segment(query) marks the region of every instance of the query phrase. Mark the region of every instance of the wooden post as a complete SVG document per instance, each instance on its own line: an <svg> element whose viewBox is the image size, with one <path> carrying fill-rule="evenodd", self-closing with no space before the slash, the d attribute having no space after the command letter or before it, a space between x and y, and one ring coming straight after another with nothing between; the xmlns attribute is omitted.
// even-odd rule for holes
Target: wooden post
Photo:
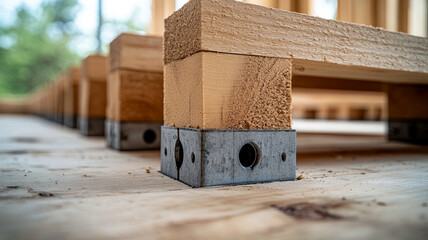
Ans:
<svg viewBox="0 0 428 240"><path fill-rule="evenodd" d="M175 0L152 0L152 8L151 6L152 11L151 22L147 33L151 35L162 36L164 32L164 20L169 16L175 11Z"/></svg>
<svg viewBox="0 0 428 240"><path fill-rule="evenodd" d="M64 122L64 98L65 78L65 74L61 74L54 83L54 87L53 91L54 97L54 121L62 125Z"/></svg>
<svg viewBox="0 0 428 240"><path fill-rule="evenodd" d="M66 74L65 85L64 102L64 124L71 128L77 128L78 105L78 96L79 84L81 76L80 71L80 67L71 67Z"/></svg>
<svg viewBox="0 0 428 240"><path fill-rule="evenodd" d="M104 124L106 112L106 87L107 65L107 57L99 55L91 55L83 60L82 65L81 81L79 87L79 127L81 134L89 136L104 136Z"/></svg>
<svg viewBox="0 0 428 240"><path fill-rule="evenodd" d="M107 136L108 146L122 150L131 150L159 147L160 139L160 127L163 121L163 86L162 37L151 37L125 33L120 35L110 43L109 70L107 89L107 124L108 122L107 131L110 132ZM149 130L152 131L150 138L144 136ZM132 130L126 130L130 127Z"/></svg>

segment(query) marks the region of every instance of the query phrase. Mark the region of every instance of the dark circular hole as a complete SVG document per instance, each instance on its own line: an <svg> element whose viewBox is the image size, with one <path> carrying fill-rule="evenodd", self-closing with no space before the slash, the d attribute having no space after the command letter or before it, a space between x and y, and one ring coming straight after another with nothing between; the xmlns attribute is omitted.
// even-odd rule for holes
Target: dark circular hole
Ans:
<svg viewBox="0 0 428 240"><path fill-rule="evenodd" d="M260 156L259 150L258 146L254 143L250 142L242 146L239 153L239 159L242 166L248 168L253 167L258 163Z"/></svg>
<svg viewBox="0 0 428 240"><path fill-rule="evenodd" d="M192 151L191 156L191 162L194 163L195 161L195 155Z"/></svg>
<svg viewBox="0 0 428 240"><path fill-rule="evenodd" d="M180 140L177 140L175 146L175 150L174 155L176 163L177 168L178 170L181 166L183 162L183 157L184 153L182 144L181 144Z"/></svg>
<svg viewBox="0 0 428 240"><path fill-rule="evenodd" d="M284 151L281 156L283 162L284 161L285 163L286 159L286 154Z"/></svg>
<svg viewBox="0 0 428 240"><path fill-rule="evenodd" d="M120 133L121 140L123 141L127 141L128 139L128 135L122 132L123 133Z"/></svg>
<svg viewBox="0 0 428 240"><path fill-rule="evenodd" d="M167 156L167 148L165 146L164 151L164 155Z"/></svg>
<svg viewBox="0 0 428 240"><path fill-rule="evenodd" d="M156 138L156 134L153 130L149 129L144 132L143 139L146 143L150 144L154 142Z"/></svg>

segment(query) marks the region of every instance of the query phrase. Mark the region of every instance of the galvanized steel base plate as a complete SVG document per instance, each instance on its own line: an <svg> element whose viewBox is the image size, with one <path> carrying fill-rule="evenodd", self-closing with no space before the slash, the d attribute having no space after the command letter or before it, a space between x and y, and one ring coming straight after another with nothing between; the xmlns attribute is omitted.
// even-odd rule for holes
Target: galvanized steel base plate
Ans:
<svg viewBox="0 0 428 240"><path fill-rule="evenodd" d="M64 125L71 128L76 128L77 126L77 117L73 115L64 115Z"/></svg>
<svg viewBox="0 0 428 240"><path fill-rule="evenodd" d="M114 149L119 150L138 150L159 149L160 145L160 141L161 135L160 131L162 123L131 122L119 122L110 120L106 120L105 125L106 138L107 146Z"/></svg>
<svg viewBox="0 0 428 240"><path fill-rule="evenodd" d="M104 129L105 129L104 125L105 119L103 118L93 118L79 117L78 121L79 123L79 130L82 135L91 136L104 136Z"/></svg>
<svg viewBox="0 0 428 240"><path fill-rule="evenodd" d="M215 129L207 130L188 128L179 128L162 126L161 133L161 173L194 187L221 185L230 185L256 183L275 181L296 180L296 130L219 130Z"/></svg>

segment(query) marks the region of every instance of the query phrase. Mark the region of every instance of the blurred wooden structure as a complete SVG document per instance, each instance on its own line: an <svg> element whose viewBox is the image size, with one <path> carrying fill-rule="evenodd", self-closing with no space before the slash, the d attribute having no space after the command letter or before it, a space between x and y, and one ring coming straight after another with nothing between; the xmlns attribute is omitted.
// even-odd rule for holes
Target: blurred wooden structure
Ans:
<svg viewBox="0 0 428 240"><path fill-rule="evenodd" d="M0 114L28 114L30 111L30 106L28 106L29 99L25 97L19 98L12 98L8 97L6 98L2 97L4 98L0 98ZM32 101L35 101L34 97Z"/></svg>
<svg viewBox="0 0 428 240"><path fill-rule="evenodd" d="M106 138L107 146L117 150L137 150L159 148L160 136L160 127L163 122L163 68L162 37L152 36L143 36L134 34L122 33L110 43L109 64L109 70L107 82Z"/></svg>
<svg viewBox="0 0 428 240"><path fill-rule="evenodd" d="M64 125L65 125L71 128L76 128L77 124L79 99L79 85L81 78L80 67L70 67L66 74L64 100Z"/></svg>
<svg viewBox="0 0 428 240"><path fill-rule="evenodd" d="M171 114L171 119L165 115L165 125L177 124L205 128L212 119L226 119L235 113L233 107L229 107L233 90L246 90L246 86L239 83L241 79L252 80L254 76L269 84L274 84L279 78L288 74L287 65L282 59L291 59L293 78L306 77L316 85L322 85L321 78L328 82L335 78L337 83L332 89L342 89L353 85L358 90L361 81L369 91L385 91L390 97L394 96L393 92L403 84L410 88L406 97L411 104L412 111L408 111L406 106L389 104L389 110L410 113L404 119L399 115L389 116L389 139L411 139L413 135L420 143L428 140L426 111L423 102L427 102L428 94L417 90L419 84L421 88L428 83L428 39L383 30L361 25L329 20L232 1L192 0L166 20L167 28L164 39L165 85L169 87L168 80L181 82L192 81L193 77L186 73L201 72L202 79L193 83L191 99L186 103L184 99L165 99L165 113ZM180 122L179 113L186 113L185 108L175 114L181 101L184 105L198 101L194 94L203 95L203 106L195 105L189 107L196 115L184 114L182 119L189 118L192 122ZM352 119L359 119L365 114L363 109L350 109ZM274 116L288 110L287 104L269 115ZM270 104L270 99L263 99L264 103L270 106L269 111L277 109L275 104ZM269 85L269 90L276 91L282 89L281 85ZM273 94L269 92L265 96L274 99L285 94ZM168 98L172 96L166 87L164 95ZM294 29L305 29L309 34L304 34ZM248 69L248 76L240 73L243 69ZM182 28L183 24L194 26L192 28ZM257 111L264 111L268 106L264 106ZM247 88L254 90L259 84ZM250 93L249 100L256 101ZM203 121L198 121L200 111ZM412 85L416 94L411 94ZM269 63L271 58L275 60L273 64ZM221 123L212 127L222 127ZM235 14L223 14L231 11ZM317 88L309 84L308 88ZM245 101L239 101L242 107ZM271 122L263 122L270 126ZM255 56L264 58L258 60ZM201 76L195 74L195 79ZM278 67L284 71L279 72ZM271 71L262 70L266 68Z"/></svg>
<svg viewBox="0 0 428 240"><path fill-rule="evenodd" d="M148 30L148 34L151 35L159 36L163 36L164 30L164 19L165 19L169 16L175 11L175 7L176 5L175 0L152 0L151 10L151 20L150 25Z"/></svg>
<svg viewBox="0 0 428 240"><path fill-rule="evenodd" d="M365 120L378 121L387 119L387 101L386 94L379 92L344 91L325 90L306 88L295 88L292 93L293 95L293 119L317 119L340 120Z"/></svg>
<svg viewBox="0 0 428 240"><path fill-rule="evenodd" d="M107 70L107 57L100 55L90 55L82 61L82 70L79 91L79 130L83 135L94 136L104 136L104 124L106 113L106 99L107 91L106 93Z"/></svg>
<svg viewBox="0 0 428 240"><path fill-rule="evenodd" d="M162 37L151 37L125 33L120 35L111 42L110 46L108 84L107 105L107 119L120 122L163 122L163 88Z"/></svg>

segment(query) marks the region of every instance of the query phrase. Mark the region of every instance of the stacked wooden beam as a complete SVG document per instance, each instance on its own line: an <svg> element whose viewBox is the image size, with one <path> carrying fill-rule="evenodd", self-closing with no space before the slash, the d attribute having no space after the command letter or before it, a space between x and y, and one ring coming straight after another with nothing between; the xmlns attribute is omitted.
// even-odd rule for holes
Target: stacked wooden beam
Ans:
<svg viewBox="0 0 428 240"><path fill-rule="evenodd" d="M307 91L298 89L309 88L370 91L387 93L389 102L388 107L391 139L400 132L411 139L415 131L423 132L427 117L421 102L425 101L426 90L422 85L426 84L428 64L428 47L427 39L400 34L369 27L328 20L233 1L215 0L192 0L166 21L165 42L164 60L165 68L165 89L164 116L166 126L203 128L286 129L291 128L291 84L295 90L296 116L314 116L311 110L298 111L300 93ZM160 38L156 40L157 47L144 48L148 38L123 33L111 45L111 60L108 65L106 58L101 56L90 56L83 61L81 78L75 70L70 70L65 77L45 86L43 91L36 91L32 99L32 111L58 122L73 118L77 113L84 124L84 133L88 135L90 122L96 122L99 135L104 131L103 123L106 117L110 120L120 122L162 122L161 102L154 102L154 95L161 96L159 90L147 91L146 85L149 81L135 79L153 79L158 85L162 70L159 51ZM371 119L384 118L388 113L356 107L348 110L348 118L360 119L366 110L373 113ZM267 1L245 0L253 3L298 11L295 2ZM345 10L359 11L350 7L351 1L339 1L339 18L345 20ZM388 5L387 9L395 9L392 2L377 1L368 5L364 2L359 6L379 10L378 5ZM326 118L345 116L328 108L314 111ZM169 14L160 9L173 9L171 4L164 2L157 7L163 18ZM386 25L393 18L384 14L372 21ZM107 71L109 76L109 103L106 111L106 85ZM350 12L347 16L360 16ZM402 100L402 94L406 94L406 101ZM152 61L146 55L158 59ZM70 126L76 125L68 121Z"/></svg>
<svg viewBox="0 0 428 240"><path fill-rule="evenodd" d="M160 140L160 127L163 122L163 79L162 46L162 38L136 35L127 33L120 35L110 43L109 68L107 98L107 123L106 130L108 133L106 139L109 146L116 149L123 150L131 150L153 148L159 148Z"/></svg>
<svg viewBox="0 0 428 240"><path fill-rule="evenodd" d="M352 83L357 87L360 80L384 84L391 98L396 83L405 84L410 88L410 84L428 84L428 39L381 30L370 27L317 18L233 1L195 0L190 2L166 20L165 43L165 125L185 126L205 128L249 128L262 126L267 128L288 127L290 99L277 98L291 95L286 88L291 78L291 73L296 77L318 77L332 79L346 79L345 84ZM409 128L416 128L423 132L425 107L421 104L414 104L415 111L410 112L403 106L389 104L389 111L408 112L410 117L423 125L411 125L398 115L390 115L389 122L399 122L400 128L390 124L390 138L396 132L399 140L402 133L406 135ZM408 94L407 99L417 98L417 102L422 102L428 94ZM273 93L255 94L266 90L257 88L258 86L265 87L270 91L279 91ZM274 118L261 119L260 113L267 113ZM283 76L282 85L275 86L275 82ZM270 98L280 103L281 108L270 102ZM259 100L263 102L260 108L256 105ZM375 83L370 87L379 88ZM239 120L232 121L237 115ZM178 97L178 93L182 93L183 97ZM277 124L280 120L285 125ZM233 122L238 124L228 125Z"/></svg>
<svg viewBox="0 0 428 240"><path fill-rule="evenodd" d="M90 55L82 61L82 71L79 92L79 128L81 134L89 136L104 136L104 125L106 113L106 90L107 68L107 57L99 55Z"/></svg>
<svg viewBox="0 0 428 240"><path fill-rule="evenodd" d="M81 76L80 75L80 67L71 67L66 74L64 96L64 124L71 128L76 128L77 126L78 107L79 101L79 84Z"/></svg>

